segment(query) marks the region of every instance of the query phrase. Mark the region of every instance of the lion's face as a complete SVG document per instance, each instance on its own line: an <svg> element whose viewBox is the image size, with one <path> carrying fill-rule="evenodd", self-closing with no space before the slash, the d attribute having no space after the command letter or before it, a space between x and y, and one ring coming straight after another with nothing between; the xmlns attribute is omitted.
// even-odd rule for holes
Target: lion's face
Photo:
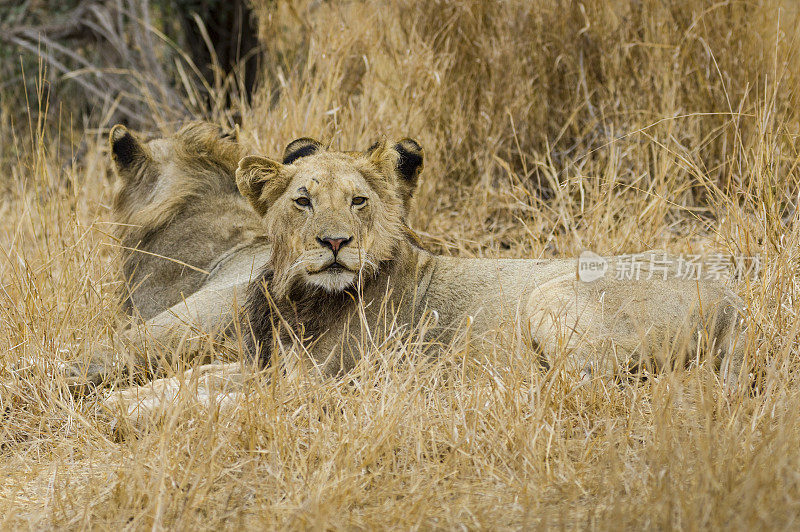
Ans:
<svg viewBox="0 0 800 532"><path fill-rule="evenodd" d="M405 140L393 146L379 144L364 153L328 152L318 143L309 139L299 139L288 146L282 164L261 157L246 157L240 162L236 177L239 189L263 217L267 234L273 241L272 267L274 272L275 290L281 292L297 284L330 292L339 292L375 276L383 263L392 260L398 243L403 237L403 226L409 200L421 167L423 153L415 141Z"/></svg>
<svg viewBox="0 0 800 532"><path fill-rule="evenodd" d="M399 236L397 204L391 196L382 198L369 184L362 173L369 171L345 155L327 153L302 159L285 169L288 184L285 191L267 211L266 222L270 234L282 234L278 240L290 262L286 275L299 275L305 283L332 292L343 290L355 283L359 275L373 276L379 262L390 259L394 241Z"/></svg>

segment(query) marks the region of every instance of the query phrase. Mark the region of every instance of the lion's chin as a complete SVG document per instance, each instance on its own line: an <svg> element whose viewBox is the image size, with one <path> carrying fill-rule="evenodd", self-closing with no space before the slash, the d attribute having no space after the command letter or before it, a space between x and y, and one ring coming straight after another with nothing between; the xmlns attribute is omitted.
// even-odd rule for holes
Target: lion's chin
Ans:
<svg viewBox="0 0 800 532"><path fill-rule="evenodd" d="M356 273L346 269L331 269L307 275L307 283L311 286L319 288L331 293L341 292L353 286L356 281Z"/></svg>

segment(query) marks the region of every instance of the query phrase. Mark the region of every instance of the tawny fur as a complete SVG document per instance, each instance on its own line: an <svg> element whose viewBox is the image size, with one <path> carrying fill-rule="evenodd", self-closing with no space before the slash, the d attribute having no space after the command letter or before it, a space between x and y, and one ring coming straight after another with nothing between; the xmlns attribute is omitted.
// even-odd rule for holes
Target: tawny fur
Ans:
<svg viewBox="0 0 800 532"><path fill-rule="evenodd" d="M170 137L141 142L122 126L115 126L110 135L109 141L117 178L113 207L116 235L120 242L123 261L123 300L126 311L147 320L177 304L198 290L208 279L208 275L223 254L258 237L260 231L257 218L237 190L234 175L237 164L242 154L238 144L222 137L220 128L204 123L192 123Z"/></svg>

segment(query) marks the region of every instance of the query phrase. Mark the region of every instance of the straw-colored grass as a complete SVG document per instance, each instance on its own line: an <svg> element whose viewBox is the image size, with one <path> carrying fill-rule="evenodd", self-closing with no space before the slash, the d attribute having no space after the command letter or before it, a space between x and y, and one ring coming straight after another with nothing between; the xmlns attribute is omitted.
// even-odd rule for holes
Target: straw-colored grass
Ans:
<svg viewBox="0 0 800 532"><path fill-rule="evenodd" d="M160 425L120 439L95 396L73 399L55 370L56 361L79 359L120 325L115 295L119 277L109 209L113 180L104 142L107 123L84 123L65 103L45 114L44 90L26 95L29 121L19 121L18 103L7 86L0 107L0 284L0 528L152 528L203 529L280 527L326 529L555 527L613 529L796 529L800 524L800 314L800 222L797 211L800 62L793 3L628 0L569 2L392 1L387 3L265 2L256 6L265 53L262 83L250 106L229 102L241 112L241 138L251 152L276 155L297 136L316 136L344 149L363 148L380 136L415 136L428 157L412 223L439 252L464 256L571 257L586 249L609 255L658 248L677 253L718 253L761 257L760 275L733 285L748 309L750 389L726 390L707 364L624 384L597 379L582 386L502 351L480 360L457 346L433 361L415 354L414 343L364 351L364 362L341 380L301 379L291 372L255 383L235 411L219 413L181 395ZM89 149L73 164L71 151L81 142ZM174 130L154 115L153 129Z"/></svg>

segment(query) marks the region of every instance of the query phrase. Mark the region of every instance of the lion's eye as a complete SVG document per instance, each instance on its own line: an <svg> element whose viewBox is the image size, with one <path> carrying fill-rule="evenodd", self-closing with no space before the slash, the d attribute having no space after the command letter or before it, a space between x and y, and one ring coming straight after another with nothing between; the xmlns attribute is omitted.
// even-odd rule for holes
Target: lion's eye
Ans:
<svg viewBox="0 0 800 532"><path fill-rule="evenodd" d="M365 197L355 196L357 197L353 197L352 201L352 205L357 206L363 205L367 200L367 198Z"/></svg>
<svg viewBox="0 0 800 532"><path fill-rule="evenodd" d="M294 200L296 204L302 207L307 207L311 204L310 200L306 197L299 197Z"/></svg>

